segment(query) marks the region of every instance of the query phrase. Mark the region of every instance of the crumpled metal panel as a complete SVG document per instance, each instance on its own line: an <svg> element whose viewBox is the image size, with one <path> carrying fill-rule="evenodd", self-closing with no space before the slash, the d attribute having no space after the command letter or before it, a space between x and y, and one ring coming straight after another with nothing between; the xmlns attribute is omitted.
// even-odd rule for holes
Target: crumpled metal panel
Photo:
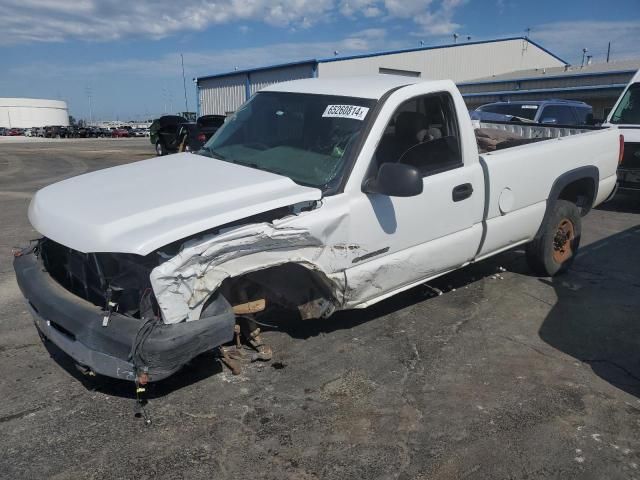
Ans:
<svg viewBox="0 0 640 480"><path fill-rule="evenodd" d="M343 274L328 275L317 266L318 258L328 251L321 241L304 228L277 226L267 223L240 226L220 235L208 235L186 243L180 253L157 267L152 272L150 278L165 323L176 323L186 319L190 321L199 319L203 305L213 292L217 290L223 281L227 278L286 263L298 263L310 269L320 271L330 284L336 296L340 298L344 288Z"/></svg>

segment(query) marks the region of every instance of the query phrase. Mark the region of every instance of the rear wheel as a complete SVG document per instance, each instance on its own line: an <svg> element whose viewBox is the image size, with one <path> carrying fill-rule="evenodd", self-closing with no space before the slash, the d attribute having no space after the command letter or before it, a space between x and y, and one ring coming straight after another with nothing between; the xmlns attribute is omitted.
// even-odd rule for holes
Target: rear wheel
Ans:
<svg viewBox="0 0 640 480"><path fill-rule="evenodd" d="M163 156L167 153L166 149L162 143L163 142L158 141L155 146L156 150L156 154L159 156Z"/></svg>
<svg viewBox="0 0 640 480"><path fill-rule="evenodd" d="M552 212L543 225L543 230L540 236L527 245L526 253L529 266L538 276L553 276L567 270L573 262L579 247L581 231L581 221L580 210L574 203L564 200L557 200Z"/></svg>

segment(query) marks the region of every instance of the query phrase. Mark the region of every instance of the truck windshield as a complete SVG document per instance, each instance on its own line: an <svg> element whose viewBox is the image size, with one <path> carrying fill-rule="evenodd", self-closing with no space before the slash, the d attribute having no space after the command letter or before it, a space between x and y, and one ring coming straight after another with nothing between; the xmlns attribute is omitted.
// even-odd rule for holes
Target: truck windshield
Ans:
<svg viewBox="0 0 640 480"><path fill-rule="evenodd" d="M635 83L628 88L611 118L611 124L640 124L640 83Z"/></svg>
<svg viewBox="0 0 640 480"><path fill-rule="evenodd" d="M478 111L507 115L529 120L534 121L539 106L535 104L506 104L491 104L482 106L477 109Z"/></svg>
<svg viewBox="0 0 640 480"><path fill-rule="evenodd" d="M257 94L232 115L198 153L219 159L283 175L300 184L324 188L339 181L348 162L371 115L375 100L338 96L277 92L263 92Z"/></svg>

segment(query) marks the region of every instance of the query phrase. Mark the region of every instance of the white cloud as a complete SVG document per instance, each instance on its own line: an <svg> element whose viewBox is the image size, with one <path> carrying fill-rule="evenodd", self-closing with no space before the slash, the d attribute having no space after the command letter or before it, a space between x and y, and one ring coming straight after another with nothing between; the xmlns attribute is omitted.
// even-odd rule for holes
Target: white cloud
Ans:
<svg viewBox="0 0 640 480"><path fill-rule="evenodd" d="M34 42L60 42L69 39L79 39L87 41L107 41L135 37L160 38L180 32L199 31L219 24L236 22L244 26L248 22L261 22L278 27L284 27L294 30L311 27L319 22L336 21L336 17L358 18L413 19L419 26L423 35L438 35L449 32L458 25L452 21L455 10L467 0L188 0L137 0L133 3L120 0L0 0L0 11L11 13L0 15L0 45Z"/></svg>
<svg viewBox="0 0 640 480"><path fill-rule="evenodd" d="M382 10L378 6L379 1L373 0L341 0L338 7L340 13L347 17L353 17L358 14L362 14L365 16L376 16L382 14ZM367 12L372 13L375 15L367 15Z"/></svg>
<svg viewBox="0 0 640 480"><path fill-rule="evenodd" d="M637 58L640 54L638 47L638 41L640 37L640 20L633 20L629 21L573 21L549 23L532 27L531 38L558 55L571 63L581 62L582 48L588 48L588 54L594 56L594 61L604 61L606 57L607 45L610 40L613 59Z"/></svg>
<svg viewBox="0 0 640 480"><path fill-rule="evenodd" d="M224 1L202 0L165 0L125 2L114 0L49 1L45 0L0 0L0 11L6 12L0 16L0 44L39 41L43 42L60 41L70 38L81 38L87 40L106 41L135 36L159 38L181 31L202 30L212 25L237 21L262 21L273 26L310 25L313 20L322 19L333 7L333 0L228 0Z"/></svg>
<svg viewBox="0 0 640 480"><path fill-rule="evenodd" d="M386 9L390 15L401 18L409 18L429 10L432 0L385 0L384 3Z"/></svg>
<svg viewBox="0 0 640 480"><path fill-rule="evenodd" d="M188 77L192 76L231 71L236 67L240 69L317 58L331 57L336 49L342 55L368 51L385 47L394 48L399 45L385 40L386 31L382 29L366 29L334 42L289 42L249 48L221 50L214 50L207 52L184 52L184 61ZM46 76L54 78L75 77L88 78L113 75L131 75L137 77L148 77L154 79L161 77L177 77L180 70L180 57L178 52L155 58L144 58L115 61L99 61L91 64L63 65L56 63L31 63L27 65L12 67L8 72L10 76L29 78L36 76L42 77L44 71Z"/></svg>
<svg viewBox="0 0 640 480"><path fill-rule="evenodd" d="M428 36L447 35L457 31L463 26L453 21L453 19L457 9L469 1L467 0L443 0L437 8L430 10L425 10L415 15L414 20L420 26L420 30L414 34Z"/></svg>

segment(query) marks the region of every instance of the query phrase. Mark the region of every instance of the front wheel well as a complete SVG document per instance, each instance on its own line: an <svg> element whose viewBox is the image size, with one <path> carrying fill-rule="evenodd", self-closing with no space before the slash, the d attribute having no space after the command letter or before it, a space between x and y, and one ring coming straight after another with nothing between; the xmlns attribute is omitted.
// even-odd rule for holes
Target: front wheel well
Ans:
<svg viewBox="0 0 640 480"><path fill-rule="evenodd" d="M275 306L289 310L297 310L303 319L329 316L339 304L336 291L338 287L329 280L324 273L300 264L291 262L254 271L224 280L218 291L234 306L262 299L266 301L267 308Z"/></svg>

